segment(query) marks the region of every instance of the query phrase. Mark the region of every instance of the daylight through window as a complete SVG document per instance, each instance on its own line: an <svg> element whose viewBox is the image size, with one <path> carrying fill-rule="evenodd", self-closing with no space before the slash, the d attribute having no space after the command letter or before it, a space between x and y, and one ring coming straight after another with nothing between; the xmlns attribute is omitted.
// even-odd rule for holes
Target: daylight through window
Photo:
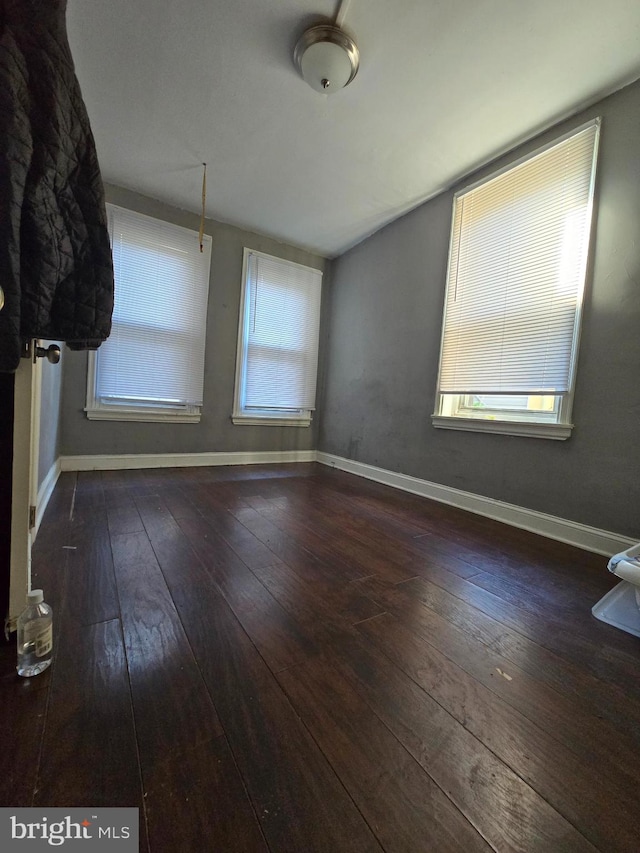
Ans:
<svg viewBox="0 0 640 853"><path fill-rule="evenodd" d="M204 359L211 245L211 237L205 237L204 252L200 253L198 233L108 204L107 208L115 274L115 303L111 336L90 359L87 408L88 417L92 419L193 421L199 419L203 399Z"/></svg>
<svg viewBox="0 0 640 853"><path fill-rule="evenodd" d="M569 438L580 318L589 244L599 120L594 121L511 167L455 195L436 408L433 420L435 426L557 438Z"/></svg>
<svg viewBox="0 0 640 853"><path fill-rule="evenodd" d="M318 270L261 253L245 249L233 419L234 423L259 423L304 426L310 423L311 413L315 406L322 273Z"/></svg>

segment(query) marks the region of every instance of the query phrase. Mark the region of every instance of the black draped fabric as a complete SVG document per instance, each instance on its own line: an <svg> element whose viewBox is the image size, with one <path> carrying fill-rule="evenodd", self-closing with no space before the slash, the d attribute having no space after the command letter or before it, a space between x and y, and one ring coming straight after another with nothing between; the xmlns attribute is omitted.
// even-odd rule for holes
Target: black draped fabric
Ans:
<svg viewBox="0 0 640 853"><path fill-rule="evenodd" d="M104 192L88 117L74 69L66 32L66 0L0 0L0 283L6 300L0 314L0 371L14 371L19 363L21 339L41 338L65 341L73 349L94 349L109 336L113 306L113 273L104 202Z"/></svg>

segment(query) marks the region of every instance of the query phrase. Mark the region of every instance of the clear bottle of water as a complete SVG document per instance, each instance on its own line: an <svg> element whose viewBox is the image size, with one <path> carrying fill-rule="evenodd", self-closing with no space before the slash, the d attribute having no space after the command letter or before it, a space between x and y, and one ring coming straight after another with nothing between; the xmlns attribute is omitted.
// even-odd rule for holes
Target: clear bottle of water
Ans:
<svg viewBox="0 0 640 853"><path fill-rule="evenodd" d="M27 594L27 606L17 620L17 671L20 676L29 677L37 675L47 669L51 663L53 646L52 637L52 608L43 601L43 590L33 590Z"/></svg>

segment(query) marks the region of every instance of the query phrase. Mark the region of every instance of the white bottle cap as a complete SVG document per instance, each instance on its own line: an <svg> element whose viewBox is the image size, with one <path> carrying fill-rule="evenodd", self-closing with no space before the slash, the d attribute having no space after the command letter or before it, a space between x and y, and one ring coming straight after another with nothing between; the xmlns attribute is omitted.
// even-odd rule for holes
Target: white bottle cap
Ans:
<svg viewBox="0 0 640 853"><path fill-rule="evenodd" d="M32 605L42 603L44 599L42 589L33 590L27 594L27 604Z"/></svg>

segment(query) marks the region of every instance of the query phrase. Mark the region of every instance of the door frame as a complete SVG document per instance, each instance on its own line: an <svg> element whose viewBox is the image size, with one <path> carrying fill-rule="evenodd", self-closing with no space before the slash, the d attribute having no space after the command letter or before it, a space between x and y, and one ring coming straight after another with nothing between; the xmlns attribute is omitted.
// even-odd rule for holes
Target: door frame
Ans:
<svg viewBox="0 0 640 853"><path fill-rule="evenodd" d="M12 485L9 612L5 631L15 631L17 616L24 610L26 596L31 588L31 549L36 533L32 523L37 500L42 369L40 359L35 358L35 347L39 342L32 340L25 347L25 353L15 374L14 397L14 419Z"/></svg>

